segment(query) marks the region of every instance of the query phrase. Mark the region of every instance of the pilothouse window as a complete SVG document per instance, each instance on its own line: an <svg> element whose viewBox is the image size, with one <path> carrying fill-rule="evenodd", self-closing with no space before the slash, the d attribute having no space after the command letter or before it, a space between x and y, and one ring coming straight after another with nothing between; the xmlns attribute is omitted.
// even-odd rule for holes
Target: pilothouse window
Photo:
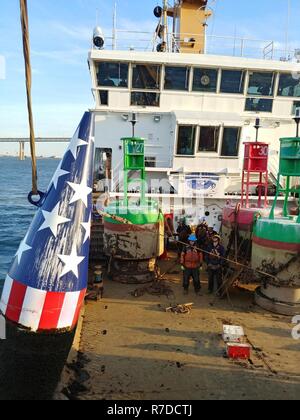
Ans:
<svg viewBox="0 0 300 420"><path fill-rule="evenodd" d="M199 152L217 152L218 150L219 139L220 127L202 127L201 126L200 131Z"/></svg>
<svg viewBox="0 0 300 420"><path fill-rule="evenodd" d="M226 157L237 157L239 153L240 138L241 130L240 128L230 127L225 127L223 131L223 140L222 145L221 156Z"/></svg>
<svg viewBox="0 0 300 420"><path fill-rule="evenodd" d="M244 71L234 70L222 70L222 75L220 92L222 93L239 94L243 94L244 90L245 78L245 73Z"/></svg>
<svg viewBox="0 0 300 420"><path fill-rule="evenodd" d="M158 65L133 65L132 87L135 89L149 90L160 90L160 85L161 67Z"/></svg>
<svg viewBox="0 0 300 420"><path fill-rule="evenodd" d="M296 110L299 109L300 109L300 101L294 101L292 109L292 115L296 116L294 115L296 115Z"/></svg>
<svg viewBox="0 0 300 420"><path fill-rule="evenodd" d="M134 106L141 106L145 107L148 106L159 107L160 105L160 95L159 93L145 92L132 92L131 95L131 105Z"/></svg>
<svg viewBox="0 0 300 420"><path fill-rule="evenodd" d="M193 91L204 92L209 92L216 93L217 90L218 72L216 69L207 69L196 68L194 69L193 86Z"/></svg>
<svg viewBox="0 0 300 420"><path fill-rule="evenodd" d="M263 112L272 113L273 109L273 99L252 98L251 98L247 98L246 101L245 111L259 112Z"/></svg>
<svg viewBox="0 0 300 420"><path fill-rule="evenodd" d="M99 90L99 97L100 105L104 106L108 106L108 100L109 102L108 96L109 98L109 92L105 90L101 90L100 92Z"/></svg>
<svg viewBox="0 0 300 420"><path fill-rule="evenodd" d="M278 94L279 96L288 97L300 97L300 79L299 74L281 74L280 76Z"/></svg>
<svg viewBox="0 0 300 420"><path fill-rule="evenodd" d="M111 87L128 88L128 72L129 64L125 63L101 62L97 64L97 79L99 87Z"/></svg>
<svg viewBox="0 0 300 420"><path fill-rule="evenodd" d="M177 155L189 156L193 156L195 152L195 141L196 127L194 126L180 126L179 125L178 130Z"/></svg>
<svg viewBox="0 0 300 420"><path fill-rule="evenodd" d="M261 72L263 73L255 72L249 72L249 78L248 93L249 95L266 96L273 96L274 92L275 77L275 73L271 72Z"/></svg>
<svg viewBox="0 0 300 420"><path fill-rule="evenodd" d="M190 68L186 67L174 67L166 66L165 69L165 81L164 88L167 90L188 91L189 89L189 84Z"/></svg>

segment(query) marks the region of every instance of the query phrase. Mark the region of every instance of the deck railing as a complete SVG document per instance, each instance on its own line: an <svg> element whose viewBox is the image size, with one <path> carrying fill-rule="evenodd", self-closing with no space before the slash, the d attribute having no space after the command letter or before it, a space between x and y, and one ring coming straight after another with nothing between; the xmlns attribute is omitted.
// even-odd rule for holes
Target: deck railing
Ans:
<svg viewBox="0 0 300 420"><path fill-rule="evenodd" d="M246 37L242 37L211 35L207 35L205 44L204 53L212 55L220 55L260 59L273 60L290 61L295 58L296 49L285 48L276 43L272 40L254 39ZM156 51L157 46L161 42L155 33L143 31L139 31L116 29L113 37L105 37L105 48L114 50L151 51ZM181 44L194 38L199 39L199 36L191 33L181 34L180 39L175 33L168 33L167 51L172 52L179 52Z"/></svg>

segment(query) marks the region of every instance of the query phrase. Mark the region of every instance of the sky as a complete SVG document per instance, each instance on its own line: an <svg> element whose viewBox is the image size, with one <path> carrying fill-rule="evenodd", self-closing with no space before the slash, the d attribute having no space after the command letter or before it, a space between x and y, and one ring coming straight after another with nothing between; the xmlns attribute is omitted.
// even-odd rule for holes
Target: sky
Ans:
<svg viewBox="0 0 300 420"><path fill-rule="evenodd" d="M92 32L97 20L97 9L99 22L104 29L106 35L110 36L114 0L28 0L31 44L31 54L33 74L33 87L32 94L36 136L71 137L77 126L84 111L93 106L90 77L87 64L87 56L91 41ZM0 0L0 137L28 137L28 131L23 54L19 14L19 0ZM287 26L287 5L289 0L210 0L210 5L215 12L214 18L209 21L208 35L232 35L278 41L278 45L284 46ZM153 31L158 21L153 14L153 8L162 2L155 0L117 0L118 29ZM299 22L300 18L300 0L291 0L291 15L289 25L289 41L291 46L300 48ZM62 155L66 145L60 145L37 145L37 153L45 155ZM18 145L8 145L0 143L0 154L17 153ZM5 76L3 72L3 62L5 62Z"/></svg>

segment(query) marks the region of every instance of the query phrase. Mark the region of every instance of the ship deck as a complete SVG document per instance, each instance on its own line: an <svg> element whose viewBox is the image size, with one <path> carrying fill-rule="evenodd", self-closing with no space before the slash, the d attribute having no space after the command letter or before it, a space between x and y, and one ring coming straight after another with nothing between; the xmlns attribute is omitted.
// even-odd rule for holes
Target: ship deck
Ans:
<svg viewBox="0 0 300 420"><path fill-rule="evenodd" d="M232 399L236 400L257 399L281 400L286 399L299 399L300 391L300 367L298 361L300 342L293 339L291 333L293 326L290 318L268 313L253 305L253 295L250 291L232 290L231 295L232 304L227 300L218 300L212 305L213 297L206 295L207 283L203 273L203 296L197 298L191 289L189 296L183 296L181 285L181 273L179 265L164 277L167 284L174 290L174 298L160 297L145 294L137 299L130 294L137 286L119 284L106 280L104 298L97 302L88 302L85 308L83 323L78 332L79 342L79 352L66 367L60 387L69 398L83 400L95 399L116 400L173 400ZM243 326L248 337L255 348L250 362L235 362L224 358L224 344L221 337L223 323L230 323ZM194 307L190 315L178 315L167 313L163 310L171 304L194 302ZM170 268L175 261L161 262L163 272Z"/></svg>

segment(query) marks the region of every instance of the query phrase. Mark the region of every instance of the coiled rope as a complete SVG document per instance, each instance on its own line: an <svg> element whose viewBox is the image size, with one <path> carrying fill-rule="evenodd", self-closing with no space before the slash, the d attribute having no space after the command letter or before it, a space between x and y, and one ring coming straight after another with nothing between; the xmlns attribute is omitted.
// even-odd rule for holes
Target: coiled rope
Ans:
<svg viewBox="0 0 300 420"><path fill-rule="evenodd" d="M21 23L23 43L23 50L25 65L26 84L27 100L28 116L29 122L30 140L30 144L32 164L32 195L38 195L37 174L36 149L35 146L35 138L33 117L32 106L31 87L32 89L32 77L30 55L30 49L29 28L28 15L27 0L20 0Z"/></svg>

